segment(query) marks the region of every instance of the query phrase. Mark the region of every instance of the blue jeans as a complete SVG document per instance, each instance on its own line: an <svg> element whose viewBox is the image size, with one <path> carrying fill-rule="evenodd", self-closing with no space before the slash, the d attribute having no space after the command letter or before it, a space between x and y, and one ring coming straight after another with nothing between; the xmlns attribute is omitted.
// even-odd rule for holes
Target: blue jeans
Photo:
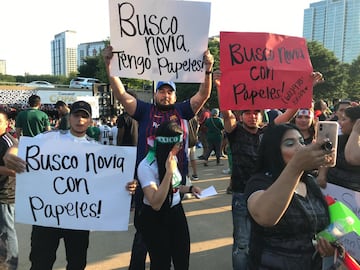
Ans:
<svg viewBox="0 0 360 270"><path fill-rule="evenodd" d="M233 228L233 239L234 239L232 251L232 258L233 270L246 270L248 261L248 250L250 235L250 229L251 227L247 207L247 203L245 197L243 193L233 192L232 197L232 206Z"/></svg>
<svg viewBox="0 0 360 270"><path fill-rule="evenodd" d="M0 204L0 269L6 269L13 270L17 269L18 263L18 244L14 218L15 208L14 204Z"/></svg>

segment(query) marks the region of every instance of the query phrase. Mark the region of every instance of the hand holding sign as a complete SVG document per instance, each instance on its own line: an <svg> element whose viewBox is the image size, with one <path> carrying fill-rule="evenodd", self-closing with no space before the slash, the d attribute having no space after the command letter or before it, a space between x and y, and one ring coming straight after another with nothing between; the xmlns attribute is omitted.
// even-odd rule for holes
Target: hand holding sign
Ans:
<svg viewBox="0 0 360 270"><path fill-rule="evenodd" d="M202 82L204 70L203 53L207 47L210 16L210 4L203 2L177 1L151 0L145 1L137 0L133 1L109 0L110 18L110 37L114 55L111 65L113 67L111 76L115 76L153 80L161 80L181 82ZM188 18L192 18L196 16L197 20L195 24Z"/></svg>

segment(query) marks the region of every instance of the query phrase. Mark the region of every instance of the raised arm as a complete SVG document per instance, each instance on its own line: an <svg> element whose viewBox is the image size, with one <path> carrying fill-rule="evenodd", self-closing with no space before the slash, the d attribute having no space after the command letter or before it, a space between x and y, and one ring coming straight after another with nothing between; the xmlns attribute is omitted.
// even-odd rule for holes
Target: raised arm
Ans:
<svg viewBox="0 0 360 270"><path fill-rule="evenodd" d="M207 50L204 54L205 73L205 79L203 83L201 83L198 91L195 95L190 98L190 103L194 114L197 114L201 108L203 106L210 96L211 92L212 84L212 75L211 77L214 60L214 58L212 54L211 54L209 50Z"/></svg>
<svg viewBox="0 0 360 270"><path fill-rule="evenodd" d="M359 120L358 118L353 126L352 131L349 137L345 147L345 157L346 161L352 165L359 166L360 164L360 118Z"/></svg>
<svg viewBox="0 0 360 270"><path fill-rule="evenodd" d="M277 224L287 209L294 194L295 189L297 186L304 171L325 165L324 153L321 147L322 142L317 142L317 143L309 145L298 150L293 157L285 167L281 174L269 188L265 190L259 190L250 195L248 202L248 209L250 214L259 225L266 226L273 226Z"/></svg>
<svg viewBox="0 0 360 270"><path fill-rule="evenodd" d="M224 130L228 133L230 133L235 129L237 121L236 117L232 111L230 110L222 110L221 113L223 117L224 123ZM219 70L217 70L213 72L213 77L214 83L218 93L218 97L219 95L221 83L221 71Z"/></svg>
<svg viewBox="0 0 360 270"><path fill-rule="evenodd" d="M129 115L133 116L136 110L137 102L135 97L126 92L125 88L122 82L119 77L115 77L110 75L111 73L111 60L113 56L113 50L112 46L109 46L104 49L103 54L106 70L112 90L114 94L118 101L122 104Z"/></svg>

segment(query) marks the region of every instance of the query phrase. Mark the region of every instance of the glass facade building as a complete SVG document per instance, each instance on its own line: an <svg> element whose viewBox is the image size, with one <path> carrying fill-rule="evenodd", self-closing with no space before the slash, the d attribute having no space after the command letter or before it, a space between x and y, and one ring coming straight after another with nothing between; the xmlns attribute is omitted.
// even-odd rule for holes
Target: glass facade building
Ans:
<svg viewBox="0 0 360 270"><path fill-rule="evenodd" d="M76 32L68 30L63 32L56 35L53 41L51 41L51 55L52 75L60 75L69 76L71 72L77 73L77 47Z"/></svg>
<svg viewBox="0 0 360 270"><path fill-rule="evenodd" d="M350 63L360 55L360 0L325 0L315 3L311 3L309 8L305 9L304 12L303 37L310 41L317 41L323 44L324 47L334 52L339 61L346 63Z"/></svg>
<svg viewBox="0 0 360 270"><path fill-rule="evenodd" d="M96 41L98 42L83 43L79 44L77 48L78 51L77 52L78 57L77 62L78 67L79 67L85 63L84 60L85 58L90 57L94 57L100 54L101 52L105 47L105 42L103 41Z"/></svg>

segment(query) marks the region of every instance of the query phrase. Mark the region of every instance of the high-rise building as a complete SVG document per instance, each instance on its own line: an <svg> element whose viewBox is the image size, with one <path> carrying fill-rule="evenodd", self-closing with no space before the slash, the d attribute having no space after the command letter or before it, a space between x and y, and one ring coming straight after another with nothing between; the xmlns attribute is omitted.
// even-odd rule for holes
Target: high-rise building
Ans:
<svg viewBox="0 0 360 270"><path fill-rule="evenodd" d="M77 62L77 66L79 67L84 64L84 59L88 57L93 57L99 55L101 51L105 48L105 42L103 41L96 41L98 42L83 43L79 44L77 48L77 55L78 57Z"/></svg>
<svg viewBox="0 0 360 270"><path fill-rule="evenodd" d="M0 60L0 74L6 75L6 60Z"/></svg>
<svg viewBox="0 0 360 270"><path fill-rule="evenodd" d="M55 35L53 42L51 40L51 51L52 75L60 75L69 76L71 72L77 72L77 45L76 32L74 31L68 30Z"/></svg>
<svg viewBox="0 0 360 270"><path fill-rule="evenodd" d="M334 52L335 56L342 62L346 63L350 63L360 55L360 0L325 0L314 3L311 3L309 8L304 10L303 37L310 41L317 41L323 44L324 47Z"/></svg>

